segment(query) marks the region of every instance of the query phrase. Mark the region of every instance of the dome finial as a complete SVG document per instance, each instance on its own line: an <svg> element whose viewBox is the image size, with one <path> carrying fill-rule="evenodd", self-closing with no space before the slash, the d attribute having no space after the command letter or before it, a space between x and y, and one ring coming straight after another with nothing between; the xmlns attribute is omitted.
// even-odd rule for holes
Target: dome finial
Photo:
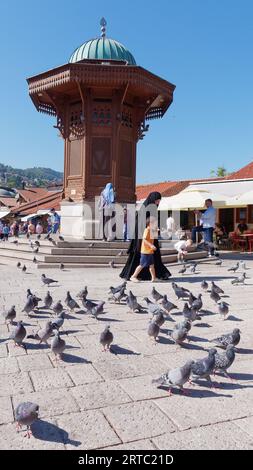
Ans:
<svg viewBox="0 0 253 470"><path fill-rule="evenodd" d="M105 37L106 33L106 27L107 23L104 17L102 17L101 21L100 19L101 31L101 37Z"/></svg>

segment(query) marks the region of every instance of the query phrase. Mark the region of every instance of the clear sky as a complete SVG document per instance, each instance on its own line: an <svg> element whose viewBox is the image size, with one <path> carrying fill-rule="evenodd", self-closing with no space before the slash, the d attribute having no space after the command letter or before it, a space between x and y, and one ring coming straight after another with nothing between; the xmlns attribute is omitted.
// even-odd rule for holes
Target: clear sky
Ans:
<svg viewBox="0 0 253 470"><path fill-rule="evenodd" d="M126 1L106 0L42 0L1 0L0 11L0 43L1 65L0 81L1 99L0 128L1 135L0 162L22 168L34 166L42 166L63 170L63 141L57 135L54 119L37 112L28 95L26 78L67 62L74 49L87 40L100 34L99 20L103 15L107 20L107 35L123 43L133 54L138 64L175 84L174 101L162 120L150 121L150 130L138 146L137 182L141 183L180 179L208 177L212 169L222 164L230 171L237 169L253 160L253 0L130 0Z"/></svg>

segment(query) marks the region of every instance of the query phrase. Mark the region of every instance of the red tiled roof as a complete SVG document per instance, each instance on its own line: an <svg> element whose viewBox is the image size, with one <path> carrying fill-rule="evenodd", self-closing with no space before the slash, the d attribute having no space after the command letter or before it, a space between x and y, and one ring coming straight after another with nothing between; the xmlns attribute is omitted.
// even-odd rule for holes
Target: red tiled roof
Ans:
<svg viewBox="0 0 253 470"><path fill-rule="evenodd" d="M31 202L48 194L48 190L45 188L26 188L28 189L21 190L17 190L18 192L23 198L26 202Z"/></svg>
<svg viewBox="0 0 253 470"><path fill-rule="evenodd" d="M27 215L35 213L39 210L41 210L50 209L54 207L57 210L61 209L60 208L60 203L62 199L62 192L56 191L58 192L47 192L47 195L36 200L28 203L21 204L20 206L16 206L12 209L12 213L17 215L18 214Z"/></svg>
<svg viewBox="0 0 253 470"><path fill-rule="evenodd" d="M7 207L13 207L15 206L17 202L15 198L14 196L14 198L10 197L2 197L1 199L0 197L0 201L2 204L3 205Z"/></svg>
<svg viewBox="0 0 253 470"><path fill-rule="evenodd" d="M226 175L226 179L242 179L253 178L253 161L247 165L237 171L232 173L227 176Z"/></svg>
<svg viewBox="0 0 253 470"><path fill-rule="evenodd" d="M160 183L156 183L144 185L138 185L136 188L137 201L139 201L146 198L150 192L155 191L160 192L163 197L168 197L173 196L177 194L183 190L187 188L190 183L195 183L205 181L203 182L222 180L225 178L219 178L205 178L193 180L173 181L169 181Z"/></svg>

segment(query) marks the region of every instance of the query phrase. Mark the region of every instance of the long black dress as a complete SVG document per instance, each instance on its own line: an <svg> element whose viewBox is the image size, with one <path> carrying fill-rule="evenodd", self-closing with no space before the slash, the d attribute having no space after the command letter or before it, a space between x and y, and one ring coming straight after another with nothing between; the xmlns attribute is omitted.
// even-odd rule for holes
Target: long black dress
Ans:
<svg viewBox="0 0 253 470"><path fill-rule="evenodd" d="M125 266L120 274L120 277L129 280L132 275L137 267L140 263L140 254L141 244L142 240L139 238L138 229L138 213L136 213L135 226L135 238L131 242L128 252L129 256ZM158 240L157 239L153 241L157 249L154 253L154 265L156 274L156 278L163 280L168 280L171 275L169 271L162 262L161 257L160 249ZM146 207L151 204L154 204L156 200L161 199L161 194L157 192L152 192L144 202L142 206ZM144 268L138 276L139 279L146 280L151 280L151 276L148 268ZM146 218L148 218L150 214L148 211L146 214Z"/></svg>

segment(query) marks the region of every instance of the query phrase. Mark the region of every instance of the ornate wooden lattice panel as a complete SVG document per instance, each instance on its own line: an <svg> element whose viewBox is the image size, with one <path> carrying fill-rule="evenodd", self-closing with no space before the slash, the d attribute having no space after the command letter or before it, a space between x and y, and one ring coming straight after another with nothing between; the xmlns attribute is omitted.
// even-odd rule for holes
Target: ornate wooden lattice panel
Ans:
<svg viewBox="0 0 253 470"><path fill-rule="evenodd" d="M132 111L130 107L126 107L126 105L123 109L121 118L121 122L122 126L128 127L131 128L133 127L132 116Z"/></svg>
<svg viewBox="0 0 253 470"><path fill-rule="evenodd" d="M70 107L69 122L69 127L70 135L76 137L80 137L84 136L85 131L84 124L85 118L83 114L82 107L82 103L80 102L81 103L76 103L71 105Z"/></svg>
<svg viewBox="0 0 253 470"><path fill-rule="evenodd" d="M105 105L100 105L96 103L96 105L94 102L94 106L92 112L92 121L93 125L98 126L107 126L107 127L112 125L112 117L111 106Z"/></svg>

